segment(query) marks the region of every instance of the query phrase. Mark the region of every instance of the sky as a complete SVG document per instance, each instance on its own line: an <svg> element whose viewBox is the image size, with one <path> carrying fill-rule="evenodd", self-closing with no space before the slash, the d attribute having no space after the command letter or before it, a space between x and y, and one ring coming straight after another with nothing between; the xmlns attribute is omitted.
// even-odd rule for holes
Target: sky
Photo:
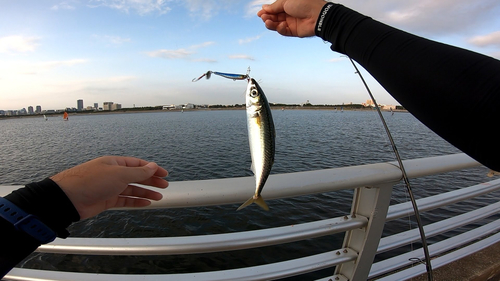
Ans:
<svg viewBox="0 0 500 281"><path fill-rule="evenodd" d="M111 101L126 107L192 103L197 104L243 104L246 82L229 80L218 76L192 83L192 79L210 70L214 71L244 74L250 66L250 75L258 81L270 102L295 104L308 101L314 104L362 103L369 99L365 90L348 59L330 50L330 45L319 38L288 38L268 30L256 15L262 4L273 2L264 0L81 0L54 1L0 0L0 110L17 110L41 104L42 109L60 109L77 106L77 99L84 99L84 107ZM344 0L337 2L382 22L423 37L468 49L500 59L500 1L496 0L376 0ZM398 104L366 71L361 70L379 104Z"/></svg>

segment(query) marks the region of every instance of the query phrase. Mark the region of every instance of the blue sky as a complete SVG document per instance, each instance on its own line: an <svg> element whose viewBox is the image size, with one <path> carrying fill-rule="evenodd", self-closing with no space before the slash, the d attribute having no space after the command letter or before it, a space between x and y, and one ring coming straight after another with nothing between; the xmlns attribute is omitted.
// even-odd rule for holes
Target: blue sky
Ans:
<svg viewBox="0 0 500 281"><path fill-rule="evenodd" d="M288 103L301 103L307 100L314 104L362 103L369 98L348 60L335 53L319 38L286 38L267 30L256 14L262 4L273 1L216 0L82 0L52 1L0 0L0 109L13 110L39 105L44 109L59 109L76 106L76 99L83 99L85 106L112 101L125 107L188 103L203 104L227 104L244 103L245 82L228 80L217 76L193 83L192 79L209 70L245 74L247 67L251 67L251 76L257 79L271 102ZM383 22L412 33L495 57L500 57L500 0L409 0L405 1L387 0L346 0L339 2ZM397 104L367 73L362 71L379 103Z"/></svg>

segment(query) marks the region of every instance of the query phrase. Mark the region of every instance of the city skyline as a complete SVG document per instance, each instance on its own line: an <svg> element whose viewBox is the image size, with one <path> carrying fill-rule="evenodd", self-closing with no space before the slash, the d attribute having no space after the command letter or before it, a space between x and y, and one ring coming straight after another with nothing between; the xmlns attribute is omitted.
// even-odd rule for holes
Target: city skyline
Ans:
<svg viewBox="0 0 500 281"><path fill-rule="evenodd" d="M103 107L98 107L99 103L94 102L92 106L84 106L84 99L79 99L76 101L77 107L68 107L56 109L42 109L42 105L36 105L36 107L30 106L19 109L15 110L10 109L6 110L4 109L0 109L0 115L31 115L49 113L62 113L66 111L68 112L91 111L113 111L117 110L122 109L122 105L114 102L102 102ZM337 104L331 104L328 106L355 105L361 105L365 107L373 106L373 100L366 100L365 102L359 103L353 103L353 102ZM160 105L153 105L147 107L163 107L176 108L175 104L164 104ZM204 107L216 104L200 104L184 103L182 104L177 104L177 105L181 105L202 106ZM388 108L395 108L401 105L395 105L379 104L381 108L387 107ZM305 102L299 104L303 105L313 105L308 100ZM225 104L225 106L233 106L238 104ZM328 104L313 104L319 106L324 106ZM135 104L134 104L132 108L135 108ZM287 104L290 105L297 105L295 104Z"/></svg>
<svg viewBox="0 0 500 281"><path fill-rule="evenodd" d="M41 105L31 105L17 109L6 109L0 108L0 112L15 111L24 111L28 113L26 114L41 114L45 111L69 111L79 111L92 110L89 108L92 108L96 110L99 110L99 108L103 109L105 103L110 103L108 102L101 102L102 105L103 103L103 107L98 107L99 103L94 102L93 101L92 106L86 106L84 105L84 101L83 99L80 99L76 100L76 107L51 108L46 109ZM111 102L111 104L117 104L121 106L121 104Z"/></svg>

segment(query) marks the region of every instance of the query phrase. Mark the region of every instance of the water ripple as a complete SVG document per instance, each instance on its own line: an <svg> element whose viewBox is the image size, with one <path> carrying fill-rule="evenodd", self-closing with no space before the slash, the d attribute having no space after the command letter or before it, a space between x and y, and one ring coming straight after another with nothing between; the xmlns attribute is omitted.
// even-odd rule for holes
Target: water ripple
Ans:
<svg viewBox="0 0 500 281"><path fill-rule="evenodd" d="M2 155L0 166L0 184L24 184L42 179L57 172L101 155L128 155L154 161L170 171L169 181L180 181L247 176L251 175L245 115L243 110L229 111L209 111L90 115L73 115L67 123L58 118L16 118L0 120L0 148ZM255 207L236 212L237 205L231 205L196 208L135 211L109 211L70 226L70 232L77 237L166 237L236 232L289 225L335 217L349 213L352 199L352 190L270 201L271 212L265 212ZM382 162L394 160L387 138L375 112L287 110L273 112L276 130L276 155L272 173L286 173ZM174 273L224 269L263 264L309 255L340 247L343 239L341 234L298 242L249 250L210 254L163 257L110 257L67 255L33 254L20 265L31 268L108 273ZM460 152L407 113L385 114L403 159L433 156ZM487 181L485 167L411 180L418 198ZM446 217L498 200L498 194L483 197L422 214L425 222ZM406 218L388 223L384 231L384 236L416 225ZM403 185L399 184L394 187L392 203L407 202L407 195ZM322 273L314 273L305 279L323 278ZM445 235L457 235L453 232Z"/></svg>

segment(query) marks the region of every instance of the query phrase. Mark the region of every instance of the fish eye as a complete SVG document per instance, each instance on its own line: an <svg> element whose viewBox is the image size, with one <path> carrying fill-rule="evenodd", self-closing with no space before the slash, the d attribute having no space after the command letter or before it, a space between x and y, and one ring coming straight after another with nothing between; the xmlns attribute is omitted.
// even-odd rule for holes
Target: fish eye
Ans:
<svg viewBox="0 0 500 281"><path fill-rule="evenodd" d="M259 96L257 95L259 94L256 88L252 88L250 92L250 96L253 97Z"/></svg>

